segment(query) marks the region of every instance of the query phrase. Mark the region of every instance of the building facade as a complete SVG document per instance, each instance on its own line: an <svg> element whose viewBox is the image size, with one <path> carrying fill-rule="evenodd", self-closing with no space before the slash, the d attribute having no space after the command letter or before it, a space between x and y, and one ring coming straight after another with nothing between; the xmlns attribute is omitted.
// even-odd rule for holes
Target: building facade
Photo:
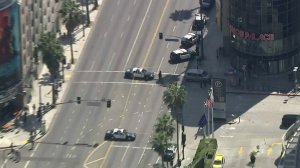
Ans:
<svg viewBox="0 0 300 168"><path fill-rule="evenodd" d="M20 43L21 39L20 28L19 9L19 5L17 0L2 0L0 3L0 109L2 109L0 115L1 119L4 113L3 111L15 110L23 105L18 102L21 102L21 97L20 93L22 84L22 74L21 51L21 47Z"/></svg>
<svg viewBox="0 0 300 168"><path fill-rule="evenodd" d="M0 50L0 118L20 110L29 102L33 91L32 84L33 80L37 78L39 72L42 66L42 62L36 49L36 46L41 35L43 33L51 31L56 32L59 30L60 23L59 25L58 11L60 8L62 1L54 0L0 0L0 43L1 41Z"/></svg>
<svg viewBox="0 0 300 168"><path fill-rule="evenodd" d="M20 0L21 12L21 16L20 14L21 22L22 55L23 75L23 90L25 94L24 98L24 102L27 103L30 99L32 92L34 92L32 85L33 81L38 78L38 75L41 70L43 64L41 55L39 53L37 48L37 44L42 33L51 32L59 32L60 23L59 18L58 11L61 7L62 1L54 0Z"/></svg>
<svg viewBox="0 0 300 168"><path fill-rule="evenodd" d="M300 23L299 19L300 13L300 0L217 0L217 19L219 27L224 31L224 44L228 50L227 54L231 55L231 62L234 67L238 69L242 69L250 74L262 75L277 74L292 71L294 66L300 66Z"/></svg>

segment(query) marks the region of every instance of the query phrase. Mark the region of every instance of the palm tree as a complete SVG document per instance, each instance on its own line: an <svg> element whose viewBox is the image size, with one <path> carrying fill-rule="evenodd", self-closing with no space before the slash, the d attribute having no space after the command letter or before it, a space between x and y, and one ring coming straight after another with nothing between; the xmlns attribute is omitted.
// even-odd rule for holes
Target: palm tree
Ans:
<svg viewBox="0 0 300 168"><path fill-rule="evenodd" d="M61 14L63 18L63 23L64 23L67 30L67 34L69 39L71 54L71 62L73 65L74 61L73 51L73 47L72 43L73 43L71 36L76 27L80 25L81 21L82 11L79 9L80 5L75 3L75 1L69 0L65 0L63 3L61 10L59 11Z"/></svg>
<svg viewBox="0 0 300 168"><path fill-rule="evenodd" d="M172 139L175 129L174 124L174 120L169 114L165 113L164 113L159 117L157 118L157 122L154 126L156 135L157 134L163 134L165 135L165 139L164 146L165 144L165 149L169 147L171 145L168 141Z"/></svg>
<svg viewBox="0 0 300 168"><path fill-rule="evenodd" d="M160 157L161 157L162 165L164 165L163 162L163 158L164 152L167 148L166 144L165 143L166 139L168 139L165 133L161 132L155 132L152 137L152 139L150 143L152 145L152 149L156 152L157 152Z"/></svg>
<svg viewBox="0 0 300 168"><path fill-rule="evenodd" d="M177 149L178 157L177 161L178 163L180 159L179 152L179 123L178 125L179 120L179 116L178 111L182 109L185 102L186 94L187 94L183 86L175 84L171 84L171 86L170 84L165 92L164 90L163 99L164 102L167 106L169 110L170 108L172 112L175 112L177 121L176 124L177 142Z"/></svg>
<svg viewBox="0 0 300 168"><path fill-rule="evenodd" d="M172 117L166 113L164 113L161 117L157 118L158 123L154 125L155 131L157 133L161 132L165 133L168 139L172 139L175 129L174 124L174 119L172 119Z"/></svg>
<svg viewBox="0 0 300 168"><path fill-rule="evenodd" d="M56 34L52 32L47 32L49 33L42 34L42 35L38 43L37 47L42 53L43 58L43 62L45 63L49 70L51 77L52 80L56 78L57 77L57 73L59 70L59 64L64 58L64 51L62 46L56 37Z"/></svg>

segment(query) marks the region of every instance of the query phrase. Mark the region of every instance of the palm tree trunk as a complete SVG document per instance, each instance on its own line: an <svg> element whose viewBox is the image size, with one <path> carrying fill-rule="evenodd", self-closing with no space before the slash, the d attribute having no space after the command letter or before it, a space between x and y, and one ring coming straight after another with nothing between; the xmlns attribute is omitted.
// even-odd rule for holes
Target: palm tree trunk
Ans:
<svg viewBox="0 0 300 168"><path fill-rule="evenodd" d="M86 25L87 26L91 25L90 24L90 18L89 9L89 5L88 0L85 0L86 6L87 22Z"/></svg>
<svg viewBox="0 0 300 168"><path fill-rule="evenodd" d="M70 32L68 32L69 43L70 47L71 57L71 64L74 64L74 59L73 48L73 44L72 37Z"/></svg>
<svg viewBox="0 0 300 168"><path fill-rule="evenodd" d="M178 124L179 120L179 115L177 110L175 108L176 120L176 128L177 142L177 166L178 166L180 158L179 149L179 122Z"/></svg>

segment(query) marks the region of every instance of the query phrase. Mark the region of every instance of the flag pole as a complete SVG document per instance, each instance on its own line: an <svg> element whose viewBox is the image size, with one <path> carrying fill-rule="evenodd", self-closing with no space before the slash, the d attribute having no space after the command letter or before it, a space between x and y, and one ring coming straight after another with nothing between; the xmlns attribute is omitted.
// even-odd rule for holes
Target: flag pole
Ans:
<svg viewBox="0 0 300 168"><path fill-rule="evenodd" d="M206 105L207 109L208 121L208 125L207 123L208 127L208 138L210 138L210 117L208 104Z"/></svg>

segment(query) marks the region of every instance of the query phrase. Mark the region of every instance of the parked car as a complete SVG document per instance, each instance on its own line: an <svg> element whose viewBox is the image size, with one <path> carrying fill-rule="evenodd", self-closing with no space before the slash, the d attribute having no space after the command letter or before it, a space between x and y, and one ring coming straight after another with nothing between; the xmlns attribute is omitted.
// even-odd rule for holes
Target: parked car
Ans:
<svg viewBox="0 0 300 168"><path fill-rule="evenodd" d="M185 75L185 79L188 81L193 81L197 82L202 81L210 82L211 78L211 75L206 71L202 69L188 69Z"/></svg>
<svg viewBox="0 0 300 168"><path fill-rule="evenodd" d="M196 54L196 52L191 50L183 49L177 49L173 51L172 51L170 55L170 61L173 62L177 62L186 60L190 60L190 59L194 58L194 57Z"/></svg>
<svg viewBox="0 0 300 168"><path fill-rule="evenodd" d="M206 17L203 13L202 15L202 19L201 17L201 14L197 13L199 14L195 14L195 18L192 24L192 30L195 31L200 31L205 27L203 26L207 23L206 19Z"/></svg>
<svg viewBox="0 0 300 168"><path fill-rule="evenodd" d="M187 34L181 38L181 45L184 46L191 46L195 44L196 44L199 39L199 35L198 35L194 33L189 33Z"/></svg>
<svg viewBox="0 0 300 168"><path fill-rule="evenodd" d="M174 160L176 153L176 149L177 149L175 145L172 144L171 146L166 149L163 156L163 160L166 161L170 162L170 161Z"/></svg>
<svg viewBox="0 0 300 168"><path fill-rule="evenodd" d="M125 78L134 79L139 79L150 80L154 79L154 72L151 71L143 68L134 67L134 68L127 69L125 72Z"/></svg>
<svg viewBox="0 0 300 168"><path fill-rule="evenodd" d="M213 164L213 168L224 168L225 160L224 155L220 154L216 154L214 160Z"/></svg>
<svg viewBox="0 0 300 168"><path fill-rule="evenodd" d="M281 128L288 128L292 125L298 120L300 119L299 115L300 117L300 115L294 114L287 114L282 117Z"/></svg>
<svg viewBox="0 0 300 168"><path fill-rule="evenodd" d="M116 129L106 131L105 138L105 140L113 140L130 141L134 141L136 138L136 133L133 133L129 132L125 129L119 128L114 128Z"/></svg>

